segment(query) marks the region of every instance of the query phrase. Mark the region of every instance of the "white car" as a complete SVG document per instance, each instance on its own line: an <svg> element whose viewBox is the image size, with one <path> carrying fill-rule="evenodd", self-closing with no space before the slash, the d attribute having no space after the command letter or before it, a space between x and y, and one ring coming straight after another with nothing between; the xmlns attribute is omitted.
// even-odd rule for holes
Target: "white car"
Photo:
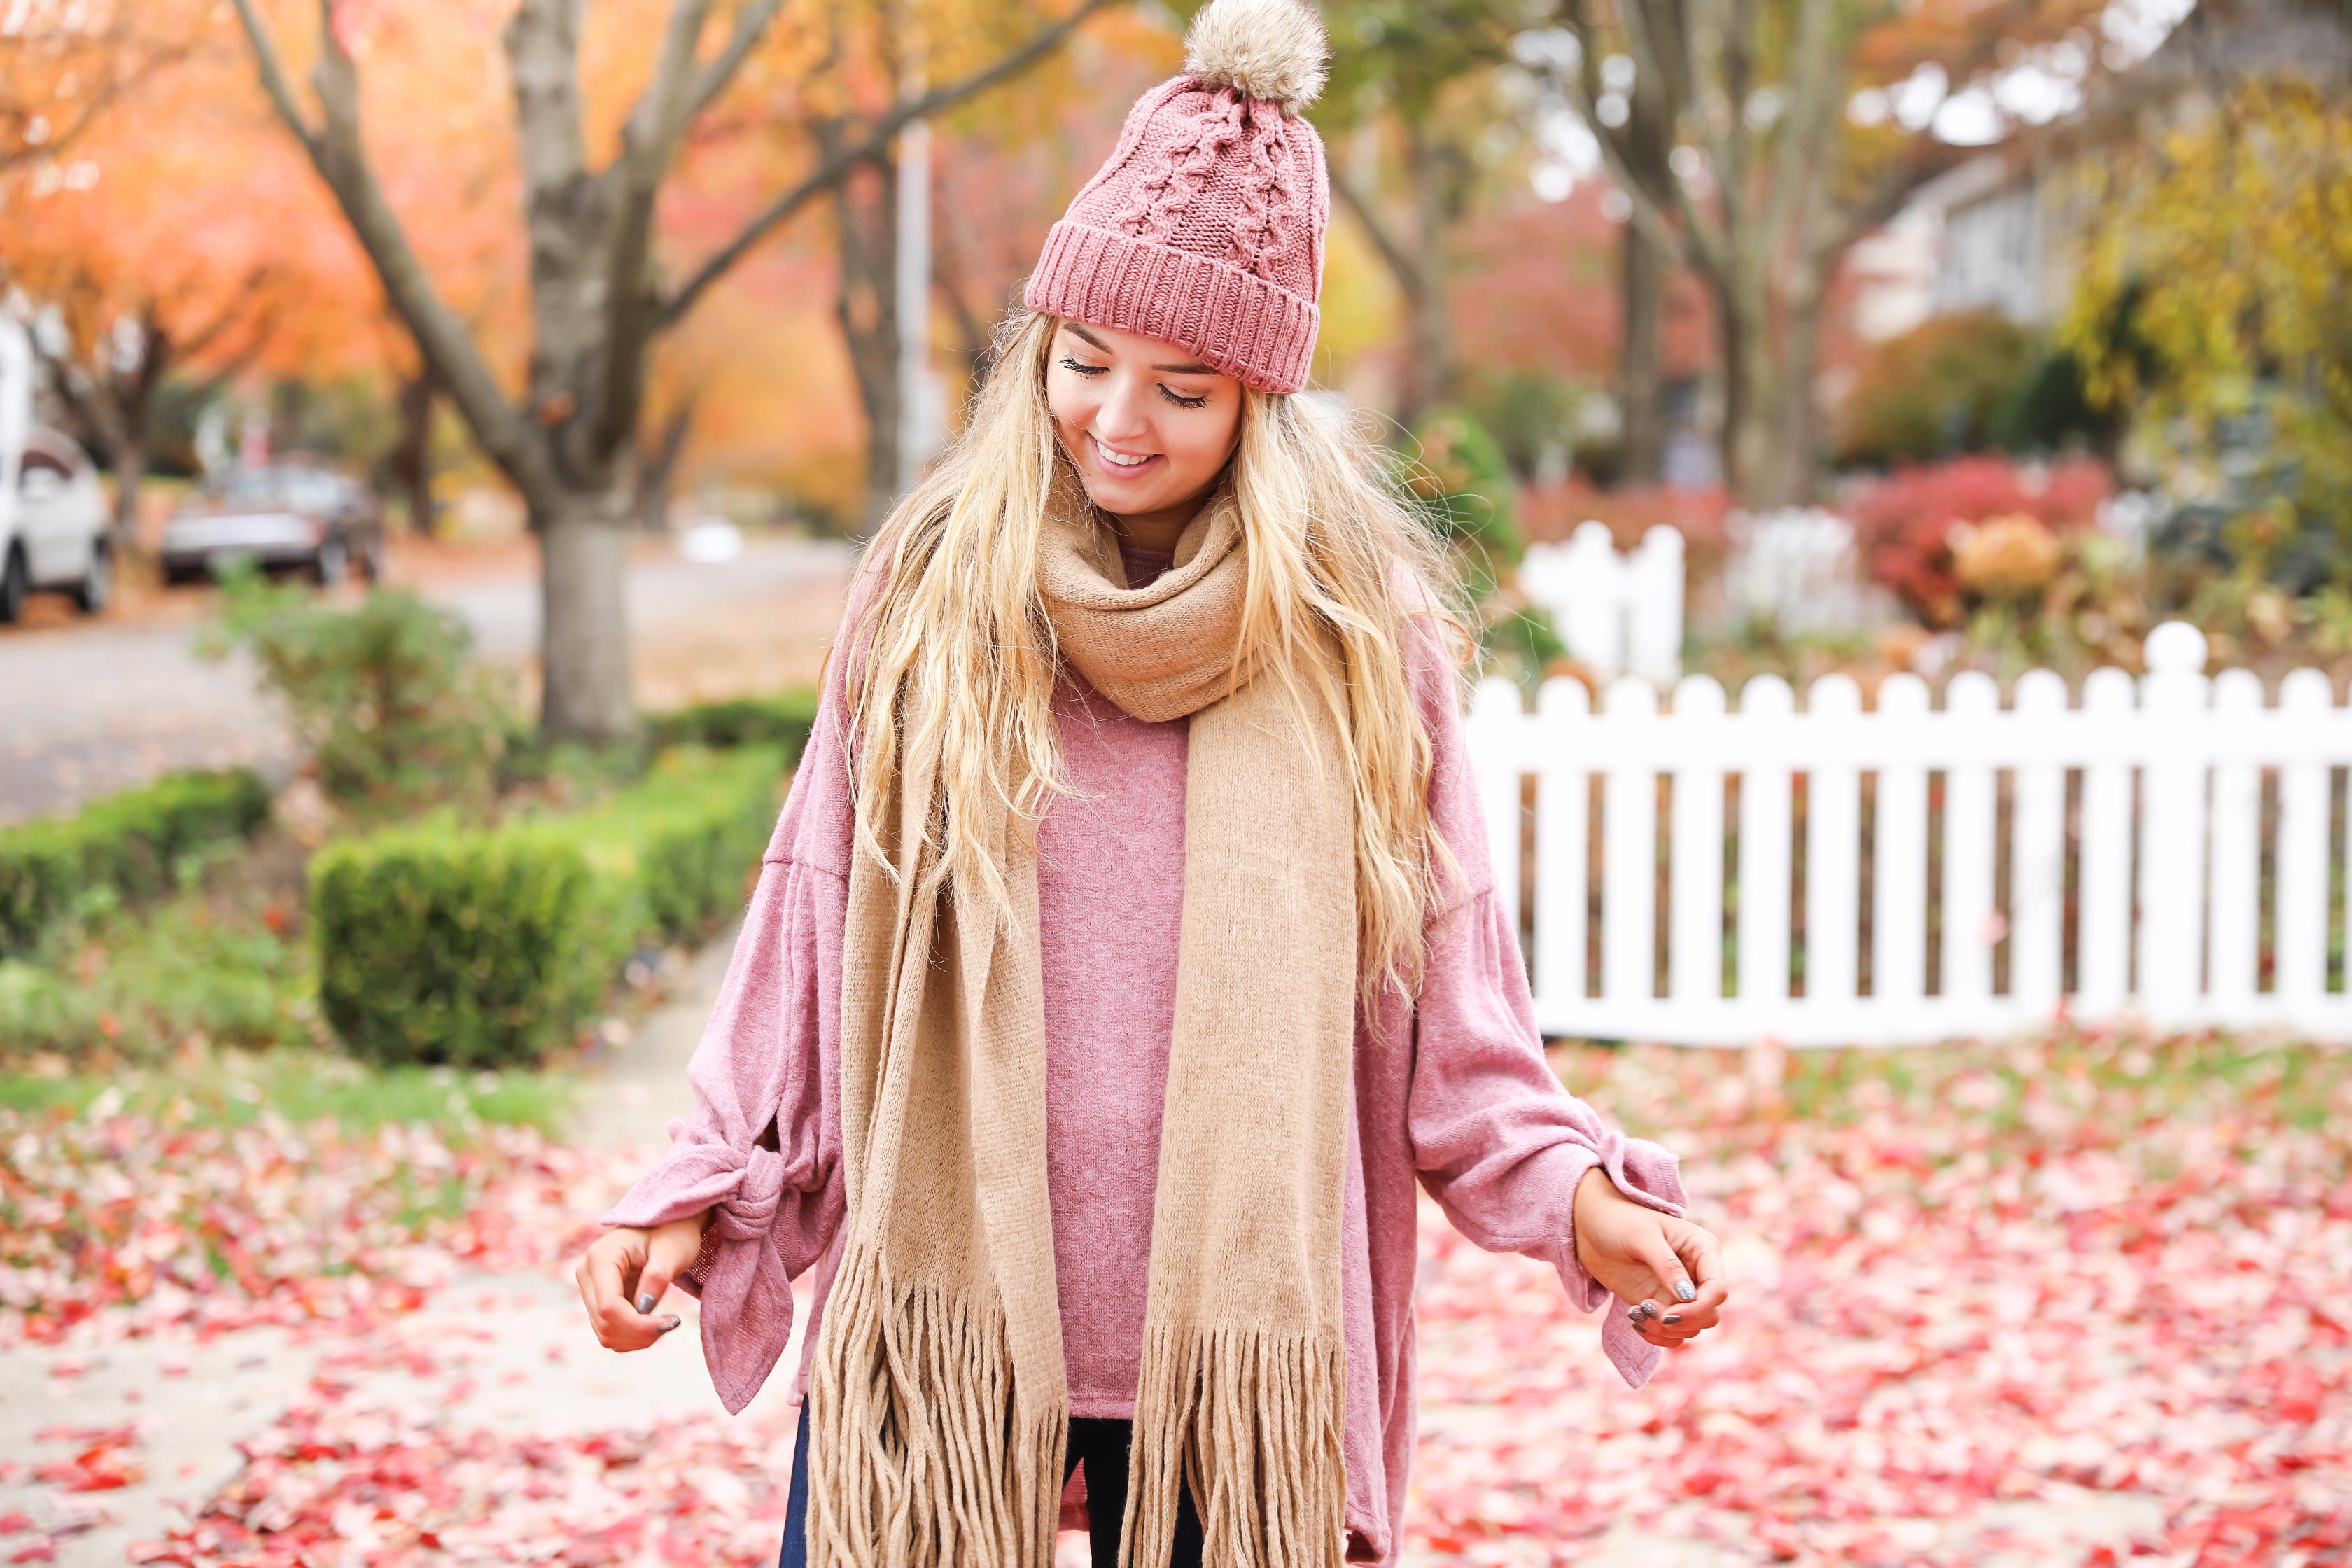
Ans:
<svg viewBox="0 0 2352 1568"><path fill-rule="evenodd" d="M73 440L55 431L35 428L26 433L13 464L0 462L0 480L7 492L0 498L0 624L16 621L30 591L61 591L71 595L84 612L101 612L110 596L112 582L110 521L106 499L91 462Z"/></svg>

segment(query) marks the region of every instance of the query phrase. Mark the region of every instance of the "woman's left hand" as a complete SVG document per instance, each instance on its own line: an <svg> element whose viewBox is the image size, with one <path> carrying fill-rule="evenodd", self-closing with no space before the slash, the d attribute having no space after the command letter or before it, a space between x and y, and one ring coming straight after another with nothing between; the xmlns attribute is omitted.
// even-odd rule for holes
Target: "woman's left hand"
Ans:
<svg viewBox="0 0 2352 1568"><path fill-rule="evenodd" d="M1622 1195L1597 1165L1581 1178L1573 1201L1578 1258L1589 1273L1626 1304L1629 1321L1644 1341L1664 1347L1680 1346L1718 1322L1727 1293L1717 1237L1705 1228L1653 1209Z"/></svg>

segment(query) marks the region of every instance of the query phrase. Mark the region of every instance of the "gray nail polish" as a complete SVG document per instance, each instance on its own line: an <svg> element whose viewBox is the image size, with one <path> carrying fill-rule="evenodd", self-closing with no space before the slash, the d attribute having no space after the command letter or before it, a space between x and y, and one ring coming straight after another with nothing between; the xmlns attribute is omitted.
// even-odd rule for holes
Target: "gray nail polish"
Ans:
<svg viewBox="0 0 2352 1568"><path fill-rule="evenodd" d="M681 1326L682 1319L676 1315L670 1315L664 1320L657 1331L657 1334L665 1334Z"/></svg>
<svg viewBox="0 0 2352 1568"><path fill-rule="evenodd" d="M1668 1325L1679 1324L1682 1321L1682 1315L1678 1313L1668 1313L1664 1316L1663 1322Z"/></svg>
<svg viewBox="0 0 2352 1568"><path fill-rule="evenodd" d="M657 1299L650 1292L639 1294L635 1304L636 1311L641 1314L650 1314L657 1303Z"/></svg>
<svg viewBox="0 0 2352 1568"><path fill-rule="evenodd" d="M1696 1292L1693 1287L1686 1281L1678 1281L1674 1289L1679 1300L1688 1302L1695 1300Z"/></svg>

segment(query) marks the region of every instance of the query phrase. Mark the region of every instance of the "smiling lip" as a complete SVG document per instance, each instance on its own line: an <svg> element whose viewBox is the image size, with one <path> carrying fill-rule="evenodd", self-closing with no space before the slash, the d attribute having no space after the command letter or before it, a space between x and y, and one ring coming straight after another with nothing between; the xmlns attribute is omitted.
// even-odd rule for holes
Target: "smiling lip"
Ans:
<svg viewBox="0 0 2352 1568"><path fill-rule="evenodd" d="M1147 455L1137 461L1131 455L1117 453L1099 439L1089 435L1101 465L1109 474L1121 478L1134 477L1147 470L1160 458L1160 454Z"/></svg>

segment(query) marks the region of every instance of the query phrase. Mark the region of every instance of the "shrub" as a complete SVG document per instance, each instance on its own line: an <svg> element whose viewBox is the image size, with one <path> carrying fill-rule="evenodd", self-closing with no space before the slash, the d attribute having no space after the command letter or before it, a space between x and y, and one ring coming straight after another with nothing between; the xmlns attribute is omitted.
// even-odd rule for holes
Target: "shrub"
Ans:
<svg viewBox="0 0 2352 1568"><path fill-rule="evenodd" d="M424 804L487 795L502 734L499 709L485 672L470 664L471 631L456 612L426 604L410 592L373 588L355 609L338 609L298 584L271 585L248 568L228 577L226 611L199 646L215 658L239 644L251 647L268 686L287 701L298 733L313 759L320 788L335 804L363 815L389 815Z"/></svg>
<svg viewBox="0 0 2352 1568"><path fill-rule="evenodd" d="M1853 492L1842 509L1854 524L1856 549L1874 579L1895 592L1931 626L1955 626L1967 614L1966 594L1956 572L1951 548L1956 529L1996 517L2022 515L2035 519L2062 537L2091 527L2113 483L2105 467L2095 461L2082 460L2049 467L2021 466L1999 457L1974 457L1927 467L1907 467Z"/></svg>
<svg viewBox="0 0 2352 1568"><path fill-rule="evenodd" d="M292 924L290 903L268 902L257 889L245 898L208 887L189 889L149 910L120 911L55 930L34 955L0 960L0 1060L47 1050L100 1071L123 1063L155 1062L195 1037L214 1045L257 1050L308 1045L314 1037L309 951Z"/></svg>
<svg viewBox="0 0 2352 1568"><path fill-rule="evenodd" d="M2036 369L2032 337L1995 310L1937 316L1910 331L1874 346L1846 405L1842 456L1848 462L1877 464L1922 460L1984 447L1993 440L2001 416Z"/></svg>
<svg viewBox="0 0 2352 1568"><path fill-rule="evenodd" d="M1437 530L1460 553L1470 588L1480 598L1491 594L1524 554L1525 542L1513 513L1517 488L1499 446L1474 416L1461 410L1442 410L1427 418L1414 433L1420 447L1419 461L1405 464L1402 487Z"/></svg>
<svg viewBox="0 0 2352 1568"><path fill-rule="evenodd" d="M644 779L598 808L566 816L529 818L497 829L460 831L445 820L328 846L310 863L310 914L318 947L321 1002L329 1022L353 1053L371 1061L492 1066L531 1061L572 1036L640 941L687 936L734 906L771 828L784 758L775 747L751 747L721 756L695 749L667 753Z"/></svg>
<svg viewBox="0 0 2352 1568"><path fill-rule="evenodd" d="M1590 422L1589 408L1598 395L1555 373L1547 370L1507 369L1467 374L1465 405L1492 437L1516 478L1532 480L1550 458L1588 458L1591 455L1576 450Z"/></svg>
<svg viewBox="0 0 2352 1568"><path fill-rule="evenodd" d="M796 763L814 725L819 702L817 692L803 690L756 698L725 700L697 704L648 718L647 734L657 750L685 745L725 749L751 745L769 745L782 748L788 765Z"/></svg>
<svg viewBox="0 0 2352 1568"><path fill-rule="evenodd" d="M251 770L169 774L150 786L100 799L71 817L46 819L0 830L0 952L26 950L95 895L124 900L158 895L177 886L184 860L210 847L247 838L269 816L269 795Z"/></svg>

